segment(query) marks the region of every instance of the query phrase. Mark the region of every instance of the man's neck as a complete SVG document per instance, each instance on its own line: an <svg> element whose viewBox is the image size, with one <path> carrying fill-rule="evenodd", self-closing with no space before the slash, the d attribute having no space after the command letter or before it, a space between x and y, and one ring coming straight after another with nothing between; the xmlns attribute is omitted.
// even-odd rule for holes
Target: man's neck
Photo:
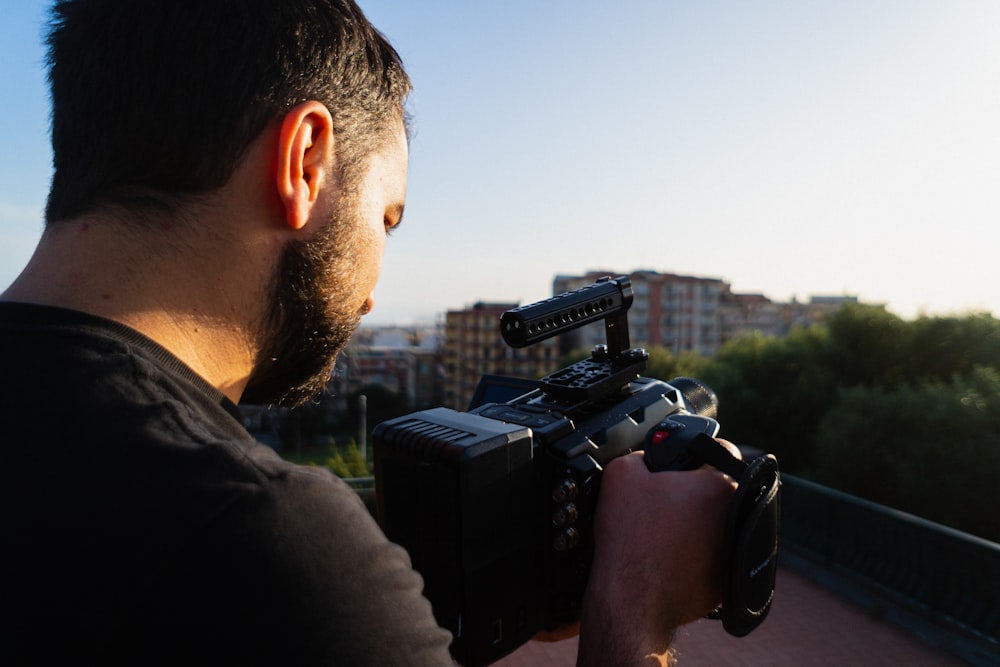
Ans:
<svg viewBox="0 0 1000 667"><path fill-rule="evenodd" d="M89 217L55 224L46 229L34 254L23 272L2 295L0 299L69 308L114 320L134 328L165 347L234 402L238 402L252 367L263 285L235 284L240 272L224 270L232 265L225 255L240 249L228 249L221 243L212 251L196 255L176 251L178 243L185 243L175 226L160 226L160 231L137 234L123 229L121 221Z"/></svg>

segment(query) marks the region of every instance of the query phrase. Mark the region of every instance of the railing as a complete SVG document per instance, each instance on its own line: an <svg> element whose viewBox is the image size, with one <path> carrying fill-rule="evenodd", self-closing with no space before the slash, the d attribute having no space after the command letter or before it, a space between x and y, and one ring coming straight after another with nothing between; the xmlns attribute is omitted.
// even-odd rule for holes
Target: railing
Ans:
<svg viewBox="0 0 1000 667"><path fill-rule="evenodd" d="M348 484L352 488L356 490L374 489L375 485L375 480L373 476L368 476L364 477L344 478L344 482Z"/></svg>
<svg viewBox="0 0 1000 667"><path fill-rule="evenodd" d="M1000 544L995 543L789 475L782 475L781 544L832 571L854 576L895 602L936 623L981 640L995 661L981 664L1000 664L1000 601Z"/></svg>

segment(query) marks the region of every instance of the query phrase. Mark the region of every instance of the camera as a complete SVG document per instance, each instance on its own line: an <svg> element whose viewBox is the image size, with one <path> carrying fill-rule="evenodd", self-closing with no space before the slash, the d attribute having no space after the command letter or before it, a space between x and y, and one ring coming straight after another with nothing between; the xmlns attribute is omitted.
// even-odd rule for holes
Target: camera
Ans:
<svg viewBox="0 0 1000 667"><path fill-rule="evenodd" d="M694 378L677 378L668 382L642 377L649 355L642 348L630 348L627 317L634 295L628 277L605 278L585 287L502 313L498 329L510 347L523 347L594 322L604 321L606 343L595 347L590 357L537 380L485 375L467 412L435 407L381 423L372 431L378 521L389 539L404 547L423 580L438 623L453 633L452 657L468 667L493 663L544 630L552 630L578 619L594 548L592 525L603 468L613 458L641 449L650 470L684 470L712 464L739 482L728 517L726 596L718 615L729 633L742 637L766 617L773 596L777 551L779 477L775 457L766 454L748 463L733 456L718 442L717 399L711 388ZM512 392L519 394L509 400L491 401L491 395Z"/></svg>

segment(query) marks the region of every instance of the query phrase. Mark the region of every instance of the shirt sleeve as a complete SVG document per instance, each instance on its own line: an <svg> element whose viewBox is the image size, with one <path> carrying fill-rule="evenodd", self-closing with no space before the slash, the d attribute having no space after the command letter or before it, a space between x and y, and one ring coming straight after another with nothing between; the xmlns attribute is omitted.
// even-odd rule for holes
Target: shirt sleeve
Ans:
<svg viewBox="0 0 1000 667"><path fill-rule="evenodd" d="M422 594L423 580L412 568L407 552L387 539L357 494L340 480L322 469L285 465L264 484L245 484L206 522L203 532L171 559L171 565L147 596L136 626L126 630L131 639L118 645L131 660L155 659L158 665L169 655L186 664L407 666L412 667L454 665L448 649L452 635L437 625L429 602ZM156 656L132 654L128 643L144 651L156 646Z"/></svg>
<svg viewBox="0 0 1000 667"><path fill-rule="evenodd" d="M315 637L330 637L330 644L342 664L403 665L453 665L448 649L452 635L439 627L434 618L429 601L422 594L423 580L413 569L407 551L387 539L356 493L340 480L322 471L305 471L297 476L320 475L314 486L298 480L290 509L283 520L290 550L285 558L300 570L301 581L294 581L293 590L301 583L300 596L310 598L317 611L313 616Z"/></svg>

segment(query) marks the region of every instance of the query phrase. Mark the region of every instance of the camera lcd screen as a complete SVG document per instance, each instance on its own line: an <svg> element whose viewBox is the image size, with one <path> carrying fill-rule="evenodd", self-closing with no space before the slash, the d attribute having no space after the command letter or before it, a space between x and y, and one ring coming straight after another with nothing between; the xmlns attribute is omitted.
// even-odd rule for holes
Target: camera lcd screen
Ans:
<svg viewBox="0 0 1000 667"><path fill-rule="evenodd" d="M487 403L505 403L521 396L537 388L539 384L537 380L497 375L486 374L481 377L467 410L472 410Z"/></svg>

